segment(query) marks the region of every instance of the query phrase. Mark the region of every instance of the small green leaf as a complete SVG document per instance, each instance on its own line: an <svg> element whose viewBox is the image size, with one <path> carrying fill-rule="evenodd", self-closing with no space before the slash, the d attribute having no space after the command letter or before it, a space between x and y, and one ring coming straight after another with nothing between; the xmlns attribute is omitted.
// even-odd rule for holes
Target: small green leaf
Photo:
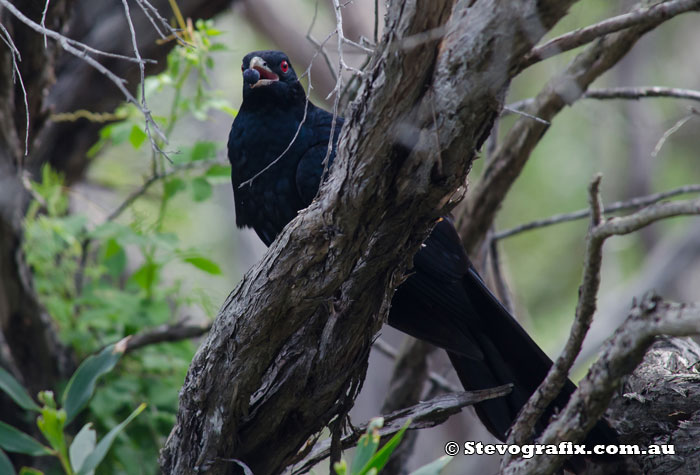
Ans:
<svg viewBox="0 0 700 475"><path fill-rule="evenodd" d="M216 158L216 153L219 146L218 142L203 141L199 141L194 144L191 150L190 159L194 161L212 158Z"/></svg>
<svg viewBox="0 0 700 475"><path fill-rule="evenodd" d="M44 472L41 471L37 469L29 467L21 467L19 475L44 475Z"/></svg>
<svg viewBox="0 0 700 475"><path fill-rule="evenodd" d="M71 444L69 450L69 457L71 465L75 471L80 471L88 455L94 451L96 446L96 433L91 423L87 423L78 433Z"/></svg>
<svg viewBox="0 0 700 475"><path fill-rule="evenodd" d="M4 392L16 403L25 410L40 411L39 407L32 399L19 382L8 372L4 369L0 367L0 389Z"/></svg>
<svg viewBox="0 0 700 475"><path fill-rule="evenodd" d="M99 465L106 455L118 434L137 416L145 409L146 404L142 403L121 423L108 432L100 441L95 448L86 458L77 474L78 475L88 475Z"/></svg>
<svg viewBox="0 0 700 475"><path fill-rule="evenodd" d="M167 180L164 184L164 194L165 199L169 199L177 193L185 189L186 189L186 184L182 179L178 178L172 178L174 179Z"/></svg>
<svg viewBox="0 0 700 475"><path fill-rule="evenodd" d="M188 263L201 270L207 273L214 275L221 275L222 272L219 266L214 262L204 257L200 256L194 256L192 257L183 258L183 261Z"/></svg>
<svg viewBox="0 0 700 475"><path fill-rule="evenodd" d="M121 245L114 238L110 238L104 245L102 253L102 263L107 269L108 273L114 277L119 277L125 269L127 261L126 253Z"/></svg>
<svg viewBox="0 0 700 475"><path fill-rule="evenodd" d="M207 180L203 177L196 177L192 182L192 189L193 197L194 201L199 202L203 201L209 198L212 194L212 187Z"/></svg>
<svg viewBox="0 0 700 475"><path fill-rule="evenodd" d="M49 442L52 448L57 452L61 454L66 458L67 452L64 432L63 432L66 419L66 412L62 409L58 410L47 405L42 410L42 415L37 418L37 425L44 436Z"/></svg>
<svg viewBox="0 0 700 475"><path fill-rule="evenodd" d="M101 351L99 354L90 356L84 360L69 380L68 384L63 394L63 406L67 414L66 425L70 422L88 402L92 396L94 392L97 379L104 374L112 370L124 352L122 345L117 344L115 345L110 345Z"/></svg>
<svg viewBox="0 0 700 475"><path fill-rule="evenodd" d="M447 464L456 457L445 455L430 463L423 466L414 471L409 475L439 475Z"/></svg>
<svg viewBox="0 0 700 475"><path fill-rule="evenodd" d="M147 261L136 271L131 276L129 280L133 282L143 289L147 291L153 288L154 283L158 281L159 265L151 261Z"/></svg>
<svg viewBox="0 0 700 475"><path fill-rule="evenodd" d="M128 139L134 149L139 149L144 142L147 138L147 134L142 130L140 126L134 124L132 127L128 137Z"/></svg>
<svg viewBox="0 0 700 475"><path fill-rule="evenodd" d="M52 455L53 451L32 437L8 424L0 421L0 448L8 452L21 453L33 456Z"/></svg>
<svg viewBox="0 0 700 475"><path fill-rule="evenodd" d="M16 473L14 469L13 465L4 451L0 449L0 473L10 475L15 475Z"/></svg>
<svg viewBox="0 0 700 475"><path fill-rule="evenodd" d="M231 165L224 165L214 164L206 171L205 176L210 177L225 177L227 178L231 176Z"/></svg>

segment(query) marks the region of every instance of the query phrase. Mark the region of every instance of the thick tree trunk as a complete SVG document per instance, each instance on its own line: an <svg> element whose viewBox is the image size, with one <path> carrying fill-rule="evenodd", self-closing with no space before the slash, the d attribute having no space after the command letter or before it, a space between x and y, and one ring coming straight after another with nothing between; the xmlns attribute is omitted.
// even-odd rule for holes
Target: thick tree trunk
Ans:
<svg viewBox="0 0 700 475"><path fill-rule="evenodd" d="M226 301L208 337L193 360L181 394L178 420L160 457L164 473L229 473L235 465L230 459L241 459L257 474L277 473L291 460L310 435L322 429L336 415L344 413L363 381L369 345L384 318L393 289L436 218L450 208L450 199L464 180L474 155L491 128L518 61L565 12L570 2L454 2L390 2L384 39L365 73L364 82L344 127L334 168L318 199L286 227L259 264L253 268ZM415 41L421 32L445 30L443 41Z"/></svg>

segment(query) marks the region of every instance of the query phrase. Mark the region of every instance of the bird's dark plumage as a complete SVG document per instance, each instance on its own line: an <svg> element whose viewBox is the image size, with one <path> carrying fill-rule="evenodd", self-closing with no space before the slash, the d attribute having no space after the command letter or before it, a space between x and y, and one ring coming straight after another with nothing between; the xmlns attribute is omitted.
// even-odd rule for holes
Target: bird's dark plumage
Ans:
<svg viewBox="0 0 700 475"><path fill-rule="evenodd" d="M551 361L486 287L468 259L450 219L442 218L415 257L410 276L395 292L389 316L389 324L413 336L446 349L465 389L484 389L507 383L514 383L513 391L508 396L476 404L477 414L492 434L503 441L519 410L543 379L551 365ZM332 115L309 102L286 54L273 51L257 51L244 56L242 68L244 76L243 103L233 124L228 143L228 151L231 164L237 226L253 228L268 246L286 224L293 219L299 210L309 205L319 188L330 138ZM588 443L615 443L615 434L603 423L599 423L589 437ZM570 381L545 415L548 419L556 409L564 406L575 387ZM337 140L343 120L338 118L330 160L334 157Z"/></svg>

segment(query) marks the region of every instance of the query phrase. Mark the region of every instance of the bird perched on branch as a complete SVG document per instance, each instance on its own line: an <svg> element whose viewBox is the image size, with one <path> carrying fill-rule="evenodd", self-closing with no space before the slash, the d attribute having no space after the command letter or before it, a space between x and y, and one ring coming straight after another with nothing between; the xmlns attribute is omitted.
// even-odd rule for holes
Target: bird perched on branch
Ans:
<svg viewBox="0 0 700 475"><path fill-rule="evenodd" d="M388 323L399 330L445 349L465 390L485 389L509 383L515 385L509 395L475 404L477 415L491 433L502 441L522 406L544 378L552 362L487 288L468 259L450 219L440 219L414 259L410 275L398 288L392 300ZM243 57L243 101L232 127L228 143L228 154L231 164L237 226L253 228L266 245L270 245L278 234L317 194L325 166L332 164L343 118L337 117L332 137L333 115L309 102L288 57L279 51L255 51ZM540 421L540 429L557 410L564 407L576 385L569 381ZM589 436L588 443L615 443L615 434L601 421Z"/></svg>

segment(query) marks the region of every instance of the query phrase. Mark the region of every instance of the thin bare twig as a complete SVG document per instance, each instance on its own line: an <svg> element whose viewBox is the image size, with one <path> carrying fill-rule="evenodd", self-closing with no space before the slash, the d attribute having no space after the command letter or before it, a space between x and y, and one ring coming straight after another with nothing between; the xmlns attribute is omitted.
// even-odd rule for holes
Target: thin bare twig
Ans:
<svg viewBox="0 0 700 475"><path fill-rule="evenodd" d="M40 25L44 28L46 28L45 23L46 18L47 14L49 8L50 0L46 0L44 8L42 14L41 21ZM48 47L46 35L44 33L44 47L46 48Z"/></svg>
<svg viewBox="0 0 700 475"><path fill-rule="evenodd" d="M446 392L461 392L463 389L452 383L440 374L431 371L429 374L429 380L434 386ZM392 359L396 359L398 355L398 351L386 341L381 338L377 338L372 346L381 353Z"/></svg>
<svg viewBox="0 0 700 475"><path fill-rule="evenodd" d="M184 319L175 324L166 324L155 327L127 337L125 350L125 354L149 345L167 342L173 342L198 337L208 332L213 322L189 323Z"/></svg>
<svg viewBox="0 0 700 475"><path fill-rule="evenodd" d="M445 421L448 417L461 411L463 407L475 404L479 402L508 394L511 390L512 385L504 385L492 389L446 394L410 407L396 411L384 416L384 426L378 430L378 434L383 437L392 435L400 430L410 418L409 429L421 429L436 426ZM324 440L297 466L292 469L292 474L306 473L314 466L329 456L330 440ZM341 448L346 449L355 445L361 436L366 432L369 421L359 425L353 433L347 435L341 439Z"/></svg>
<svg viewBox="0 0 700 475"><path fill-rule="evenodd" d="M156 60L146 59L138 59L134 57L112 53L100 50L78 41L67 37L50 29L46 28L27 17L11 3L7 0L0 0L0 4L6 8L20 21L38 33L53 39L68 51L82 59L87 53L133 62L137 62L141 61L155 64ZM66 44L74 47L72 50L65 48Z"/></svg>
<svg viewBox="0 0 700 475"><path fill-rule="evenodd" d="M656 144L652 153L652 157L657 157L668 138L673 134L677 132L680 128L693 118L699 115L698 110L690 107L690 113L676 122L672 127L666 130L662 136Z"/></svg>
<svg viewBox="0 0 700 475"><path fill-rule="evenodd" d="M606 204L604 208L605 215L620 211L639 209L672 197L684 194L700 192L700 184L693 184L687 185L667 191L639 197L628 200L614 202L610 204ZM531 230L571 221L582 219L590 216L590 207L573 212L560 214L527 223L495 233L490 239L498 240L513 236L520 233Z"/></svg>
<svg viewBox="0 0 700 475"><path fill-rule="evenodd" d="M666 87L654 86L646 87L621 87L594 89L590 89L584 93L584 98L599 99L629 99L636 100L644 98L654 98L663 97L684 99L700 101L700 91L688 89Z"/></svg>
<svg viewBox="0 0 700 475"><path fill-rule="evenodd" d="M175 29L171 27L168 21L162 16L160 14L157 9L146 0L135 0L160 37L165 41L168 37L161 29L161 27L168 31L170 36L179 39L180 38Z"/></svg>
<svg viewBox="0 0 700 475"><path fill-rule="evenodd" d="M552 124L549 121L523 111L516 108L512 108L511 106L504 106L502 115L506 115L506 113L511 113L523 116L530 119L534 120L540 123L548 126Z"/></svg>
<svg viewBox="0 0 700 475"><path fill-rule="evenodd" d="M634 26L641 25L670 18L680 13L700 8L700 0L677 0L669 2L653 5L647 8L641 8L631 12L607 19L598 23L560 36L549 41L543 45L532 49L523 59L519 68L523 69L535 63L551 57L562 52L570 50L590 42L602 36Z"/></svg>
<svg viewBox="0 0 700 475"><path fill-rule="evenodd" d="M312 43L322 55L325 61L329 71L335 83L337 79L336 73L333 67L329 56L325 49L325 44L328 40L332 34L327 35L326 40L322 43L317 41L311 34L313 28L315 24L317 19L318 7L318 0L315 5L314 14L311 22L306 34L306 39Z"/></svg>
<svg viewBox="0 0 700 475"><path fill-rule="evenodd" d="M135 201L140 197L144 195L153 184L161 180L169 177L180 172L196 168L214 165L228 165L227 161L220 159L212 159L210 160L199 160L179 165L174 166L169 170L164 172L156 173L148 177L144 183L137 189L127 196L127 198L113 211L106 217L106 221L112 221L118 217Z"/></svg>
<svg viewBox="0 0 700 475"><path fill-rule="evenodd" d="M154 121L146 101L145 84L145 67L138 48L138 44L134 27L131 17L127 0L122 0L126 20L129 27L134 55L138 61L140 78L141 96L141 102L140 107L145 119L145 130L154 153L160 154L173 163L170 158L158 145L151 132L151 124L153 124L161 139L167 142L167 138Z"/></svg>
<svg viewBox="0 0 700 475"><path fill-rule="evenodd" d="M90 54L100 55L138 63L142 70L145 63L154 63L155 61L141 58L139 54L133 57L110 53L96 49L46 28L27 17L8 0L0 0L0 5L4 6L10 13L23 23L35 31L53 39L67 52L81 59L105 76L121 91L127 101L135 105L144 116L147 132L151 126L161 138L166 140L158 125L153 119L148 109L143 107L125 86L126 80L118 76L95 59ZM135 42L133 26L125 0L123 0L127 17L132 35L132 41ZM151 144L156 143L151 137Z"/></svg>
<svg viewBox="0 0 700 475"><path fill-rule="evenodd" d="M24 156L28 156L29 129L30 125L30 121L28 99L27 93L19 67L18 62L21 61L21 56L19 51L14 43L12 38L4 25L0 24L0 30L3 34L0 37L10 50L12 65L12 75L13 83L19 82L23 94L23 98L25 109L25 136L24 140L25 150ZM20 163L20 170L22 167L22 163Z"/></svg>
<svg viewBox="0 0 700 475"><path fill-rule="evenodd" d="M583 93L582 98L603 100L614 99L638 100L648 98L674 98L700 101L700 91L688 89L663 87L657 86L647 86L645 87L622 87L590 89ZM522 114L522 110L530 106L534 103L534 98L527 98L504 106L503 111L501 115L505 116L511 113L518 113Z"/></svg>

